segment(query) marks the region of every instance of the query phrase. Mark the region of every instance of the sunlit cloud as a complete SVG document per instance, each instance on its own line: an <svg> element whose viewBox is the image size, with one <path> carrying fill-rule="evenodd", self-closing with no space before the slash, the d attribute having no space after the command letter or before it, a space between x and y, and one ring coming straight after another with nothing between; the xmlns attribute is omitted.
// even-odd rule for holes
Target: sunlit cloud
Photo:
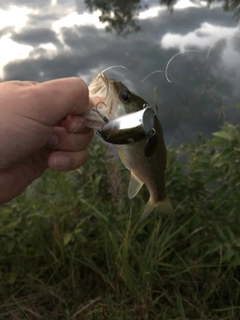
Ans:
<svg viewBox="0 0 240 320"><path fill-rule="evenodd" d="M0 38L0 48L2 48L0 54L0 78L3 78L4 76L3 68L7 63L16 59L25 59L30 55L28 54L32 51L33 47L28 45L20 45L12 40L11 38L11 34L10 33L5 35Z"/></svg>
<svg viewBox="0 0 240 320"><path fill-rule="evenodd" d="M240 76L240 54L235 47L235 43L240 43L240 31L239 26L233 27L226 27L213 25L205 22L200 25L200 27L191 32L184 34L168 33L162 37L161 44L162 49L176 49L182 52L186 51L189 49L196 49L197 51L201 51L205 50L206 55L205 56L207 60L212 53L212 51L218 50L218 45L224 40L224 46L219 57L221 58L219 63L220 68L215 71L216 76L220 76L217 74L227 71L231 73L231 77L227 80L233 83L234 92L237 97L239 95L239 91L238 80Z"/></svg>
<svg viewBox="0 0 240 320"><path fill-rule="evenodd" d="M144 11L140 12L138 18L138 19L142 20L156 17L158 16L160 11L165 10L167 10L162 7L158 6L157 7L153 7Z"/></svg>
<svg viewBox="0 0 240 320"><path fill-rule="evenodd" d="M230 39L239 32L239 27L228 27L216 26L206 22L205 22L200 25L200 27L191 32L184 35L176 33L168 33L164 35L161 41L161 47L164 49L168 49L175 48L181 51L181 52L193 47L202 50L209 48L220 40L225 39Z"/></svg>
<svg viewBox="0 0 240 320"><path fill-rule="evenodd" d="M8 10L4 10L0 9L0 29L11 26L15 28L16 33L18 31L25 26L28 20L28 15L37 11L24 7L23 8L15 6L11 6Z"/></svg>
<svg viewBox="0 0 240 320"><path fill-rule="evenodd" d="M177 2L174 7L174 10L180 9L184 9L192 7L206 7L208 5L207 1L201 1L195 2L188 0L181 0Z"/></svg>
<svg viewBox="0 0 240 320"><path fill-rule="evenodd" d="M72 48L70 48L65 44L62 33L62 29L67 28L72 28L75 26L79 27L84 26L93 26L98 29L104 29L107 24L108 23L103 23L99 21L99 17L101 13L100 10L98 10L91 13L89 13L85 12L81 14L80 14L75 11L73 11L67 15L58 20L54 21L52 24L52 30L55 31L58 36L58 40L64 45L64 49L66 50L70 50Z"/></svg>
<svg viewBox="0 0 240 320"><path fill-rule="evenodd" d="M99 9L91 14L86 12L79 14L76 11L72 12L66 16L58 20L53 22L52 25L53 30L59 33L60 30L65 27L70 28L74 26L94 26L99 29L101 29L105 28L106 24L99 21L99 17L101 13Z"/></svg>
<svg viewBox="0 0 240 320"><path fill-rule="evenodd" d="M207 1L203 1L195 2L188 0L179 0L181 1L177 1L174 6L174 11L189 8L195 7L196 8L206 7L207 5ZM167 7L159 6L154 6L139 13L138 19L142 20L146 19L153 18L157 17L161 11L166 11L167 9Z"/></svg>
<svg viewBox="0 0 240 320"><path fill-rule="evenodd" d="M0 77L3 78L4 76L3 67L9 62L16 59L23 59L27 58L32 49L32 46L19 44L11 39L11 31L0 38L0 46L1 50L0 57ZM8 27L12 27L15 32L19 32L27 23L28 19L28 15L32 13L36 13L36 10L29 9L25 7L21 8L16 6L12 6L6 10L0 10L0 30Z"/></svg>
<svg viewBox="0 0 240 320"><path fill-rule="evenodd" d="M51 59L58 55L58 51L56 47L56 46L51 43L47 43L45 44L40 44L38 47L38 49L43 49L43 51L40 50L34 51L31 52L31 58L36 59L43 58Z"/></svg>
<svg viewBox="0 0 240 320"><path fill-rule="evenodd" d="M11 39L12 34L10 30L7 34L0 38L0 45L2 49L0 55L0 77L4 79L4 66L10 62L16 60L28 58L30 54L32 58L36 59L43 57L52 58L58 54L58 50L55 45L49 43L45 44L41 44L37 47L33 47L29 45L19 44ZM106 24L99 21L100 11L96 11L90 14L86 12L79 14L73 10L69 13L69 7L67 13L63 6L59 5L57 0L51 0L51 7L57 7L60 18L51 23L50 28L57 33L57 36L60 42L64 43L62 35L62 28L71 28L75 26L93 26L98 29L102 29L105 28ZM20 33L22 29L27 27L29 15L37 15L39 11L23 7L12 6L6 10L0 10L0 30L8 27L12 27L13 32ZM69 49L65 44L65 50ZM43 49L43 51L37 50L35 49ZM52 9L48 12L51 13Z"/></svg>

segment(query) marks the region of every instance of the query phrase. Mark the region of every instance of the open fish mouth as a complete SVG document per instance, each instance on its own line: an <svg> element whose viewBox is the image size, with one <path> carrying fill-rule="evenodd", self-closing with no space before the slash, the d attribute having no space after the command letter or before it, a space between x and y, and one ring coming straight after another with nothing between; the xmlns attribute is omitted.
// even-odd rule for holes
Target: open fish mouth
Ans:
<svg viewBox="0 0 240 320"><path fill-rule="evenodd" d="M85 113L83 116L85 119L85 125L94 129L99 129L105 124L104 118L107 119L110 117L112 103L111 101L113 94L111 87L111 80L103 73L99 73L91 82L89 86L89 95L90 99L94 102L94 108Z"/></svg>
<svg viewBox="0 0 240 320"><path fill-rule="evenodd" d="M95 102L96 97L101 98L103 102L104 101L105 101L109 93L109 81L107 77L104 73L100 73L92 80L89 86L89 95L91 99ZM96 101L96 105L98 102L100 101Z"/></svg>

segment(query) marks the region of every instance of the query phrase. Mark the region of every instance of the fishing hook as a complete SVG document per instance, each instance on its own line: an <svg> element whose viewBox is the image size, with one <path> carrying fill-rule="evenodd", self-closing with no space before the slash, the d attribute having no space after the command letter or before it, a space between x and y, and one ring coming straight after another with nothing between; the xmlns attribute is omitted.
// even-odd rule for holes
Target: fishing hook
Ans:
<svg viewBox="0 0 240 320"><path fill-rule="evenodd" d="M109 122L108 118L106 116L102 115L102 113L97 109L99 104L103 104L106 108L108 106L103 102L99 101L101 102L99 102L95 105L95 109L93 108L89 111L93 111L97 113L99 117L103 120L105 124Z"/></svg>

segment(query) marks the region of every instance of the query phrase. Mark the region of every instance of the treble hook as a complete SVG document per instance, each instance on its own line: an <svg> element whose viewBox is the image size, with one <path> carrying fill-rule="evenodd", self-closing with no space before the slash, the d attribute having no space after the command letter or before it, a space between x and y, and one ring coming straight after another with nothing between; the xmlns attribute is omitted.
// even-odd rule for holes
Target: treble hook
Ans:
<svg viewBox="0 0 240 320"><path fill-rule="evenodd" d="M101 113L97 108L99 104L103 104L106 108L108 106L103 102L99 101L101 102L98 102L95 106L95 110L93 107L91 110L97 113L99 117L103 120L105 124L109 122L108 118L105 116L101 114Z"/></svg>

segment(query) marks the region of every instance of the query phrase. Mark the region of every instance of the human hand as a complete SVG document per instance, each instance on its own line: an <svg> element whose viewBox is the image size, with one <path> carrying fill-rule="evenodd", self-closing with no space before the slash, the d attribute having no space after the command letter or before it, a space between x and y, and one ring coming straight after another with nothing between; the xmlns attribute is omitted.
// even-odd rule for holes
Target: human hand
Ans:
<svg viewBox="0 0 240 320"><path fill-rule="evenodd" d="M88 145L93 136L93 130L85 127L82 118L78 116L93 106L92 102L89 100L88 89L85 83L79 78L67 78L38 83L23 81L16 81L4 82L0 84L0 203L9 201L20 194L31 182L40 176L48 168L58 171L72 170L77 168L83 164L88 158Z"/></svg>

